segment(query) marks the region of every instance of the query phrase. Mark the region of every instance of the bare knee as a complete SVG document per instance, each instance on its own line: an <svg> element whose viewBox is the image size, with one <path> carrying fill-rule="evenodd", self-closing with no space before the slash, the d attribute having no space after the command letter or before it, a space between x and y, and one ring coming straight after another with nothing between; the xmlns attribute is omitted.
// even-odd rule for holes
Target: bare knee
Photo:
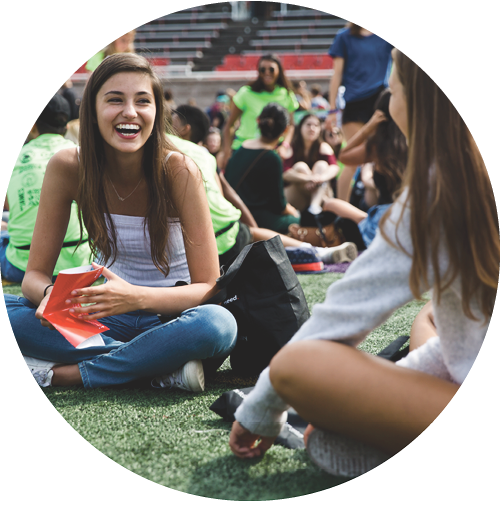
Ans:
<svg viewBox="0 0 500 520"><path fill-rule="evenodd" d="M305 162L301 161L300 161L296 163L295 163L292 168L297 172L304 174L310 174L311 172L310 168L309 167Z"/></svg>
<svg viewBox="0 0 500 520"><path fill-rule="evenodd" d="M300 360L304 360L305 352L305 347L303 342L288 344L281 349L272 359L270 365L270 370L269 375L271 383L276 392L286 401L290 390L293 386L295 378L298 376L298 366L300 366Z"/></svg>
<svg viewBox="0 0 500 520"><path fill-rule="evenodd" d="M323 160L319 160L313 165L312 172L314 174L319 174L325 172L326 170L329 166L327 162Z"/></svg>
<svg viewBox="0 0 500 520"><path fill-rule="evenodd" d="M279 395L288 403L295 403L303 397L311 383L323 378L336 378L335 373L336 367L343 365L339 361L346 351L354 350L349 347L328 340L311 340L307 341L300 341L288 344L279 351L271 361L269 374L272 386ZM325 374L325 363L330 367Z"/></svg>

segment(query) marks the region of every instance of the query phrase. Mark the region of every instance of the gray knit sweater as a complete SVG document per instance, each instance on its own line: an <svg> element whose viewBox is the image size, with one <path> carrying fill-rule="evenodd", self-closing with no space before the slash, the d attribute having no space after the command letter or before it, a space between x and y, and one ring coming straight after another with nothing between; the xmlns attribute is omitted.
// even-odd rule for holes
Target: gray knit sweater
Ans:
<svg viewBox="0 0 500 520"><path fill-rule="evenodd" d="M407 207L397 231L397 239L408 254L392 246L377 232L375 239L367 250L351 265L343 278L329 286L324 303L314 306L311 318L303 325L290 341L321 339L338 341L355 348L374 329L389 318L394 311L414 298L408 285L413 251L410 232L410 211ZM460 279L457 278L441 296L439 303L433 298L434 316L438 334L396 364L421 371L459 384L463 382L476 358L485 336L489 322L485 323L476 301L471 302L471 310L478 320L471 320L464 315L462 308ZM262 435L277 435L286 420L287 404L276 394L269 380L268 367L260 376L256 386L236 411L235 418L246 428L254 433ZM392 214L384 228L389 238L396 243L396 224L403 209L403 202L406 192L394 204ZM448 255L442 250L439 256L440 271L444 273L448 264ZM434 273L429 266L429 288L434 284Z"/></svg>

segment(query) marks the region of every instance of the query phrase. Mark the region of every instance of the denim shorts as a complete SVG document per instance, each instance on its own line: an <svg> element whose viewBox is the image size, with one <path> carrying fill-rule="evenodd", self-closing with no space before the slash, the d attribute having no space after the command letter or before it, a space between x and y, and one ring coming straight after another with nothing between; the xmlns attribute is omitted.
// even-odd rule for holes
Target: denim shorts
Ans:
<svg viewBox="0 0 500 520"><path fill-rule="evenodd" d="M391 205L392 204L384 204L371 207L368 210L368 216L360 222L359 221L358 227L362 236L364 242L367 247L369 246L375 237L379 222L381 218Z"/></svg>

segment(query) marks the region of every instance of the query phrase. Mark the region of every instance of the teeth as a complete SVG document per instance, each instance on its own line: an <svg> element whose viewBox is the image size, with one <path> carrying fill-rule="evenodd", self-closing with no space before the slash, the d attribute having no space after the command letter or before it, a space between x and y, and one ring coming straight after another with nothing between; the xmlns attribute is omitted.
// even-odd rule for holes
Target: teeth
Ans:
<svg viewBox="0 0 500 520"><path fill-rule="evenodd" d="M116 126L117 129L134 130L140 130L140 126L135 124L120 124Z"/></svg>

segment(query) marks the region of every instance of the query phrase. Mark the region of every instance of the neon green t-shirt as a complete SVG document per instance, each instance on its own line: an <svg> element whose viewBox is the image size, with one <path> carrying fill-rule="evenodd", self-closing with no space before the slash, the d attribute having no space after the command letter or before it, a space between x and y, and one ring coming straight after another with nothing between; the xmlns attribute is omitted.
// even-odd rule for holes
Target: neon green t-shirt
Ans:
<svg viewBox="0 0 500 520"><path fill-rule="evenodd" d="M260 115L264 107L270 103L276 103L282 106L291 113L299 108L299 104L294 93L279 85L271 92L264 91L260 92L254 92L248 85L240 88L236 95L233 98L234 104L243 112L240 120L240 126L235 134L235 138L232 144L232 149L237 150L245 140L252 139L260 137L260 133L258 128L257 119Z"/></svg>
<svg viewBox="0 0 500 520"><path fill-rule="evenodd" d="M201 171L204 183L212 221L215 233L223 229L233 222L238 222L227 231L216 238L218 254L221 255L231 249L235 244L239 229L239 220L241 216L241 211L232 205L223 195L216 180L216 160L205 148L196 144L173 135L168 134L168 137L177 148L195 162Z"/></svg>
<svg viewBox="0 0 500 520"><path fill-rule="evenodd" d="M101 51L88 60L85 66L86 69L92 72L95 70L104 59L105 55L104 56L104 51Z"/></svg>
<svg viewBox="0 0 500 520"><path fill-rule="evenodd" d="M17 248L31 244L38 208L42 184L47 164L52 156L61 149L76 147L74 143L56 134L43 134L24 145L15 165L7 191L7 195L9 206L9 216L8 229L10 240L6 252L7 261L19 269L25 271L27 266L30 251ZM75 251L75 246L63 247L56 264L53 275L58 274L61 270L88 264L91 256L89 245L86 241ZM67 231L64 239L65 243L78 241L80 237L80 230L77 213L77 204L73 202ZM83 239L89 238L84 230Z"/></svg>

